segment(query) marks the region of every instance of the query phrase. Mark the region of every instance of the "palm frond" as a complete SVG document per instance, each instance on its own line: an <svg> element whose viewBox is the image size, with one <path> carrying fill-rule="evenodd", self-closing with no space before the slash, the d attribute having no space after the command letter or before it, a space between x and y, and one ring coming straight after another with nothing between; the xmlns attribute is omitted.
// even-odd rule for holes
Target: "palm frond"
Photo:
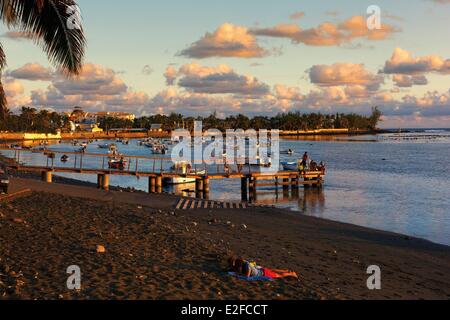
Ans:
<svg viewBox="0 0 450 320"><path fill-rule="evenodd" d="M85 51L86 41L82 27L72 28L68 28L68 23L72 17L73 13L67 9L72 6L76 6L76 2L72 0L0 0L1 4L0 9L0 18L11 28L16 28L23 32L27 32L31 34L34 41L41 46L48 56L50 61L64 72L68 74L78 74L81 70Z"/></svg>
<svg viewBox="0 0 450 320"><path fill-rule="evenodd" d="M8 111L6 95L3 86L3 84L0 76L0 121L5 122L6 122L7 115Z"/></svg>
<svg viewBox="0 0 450 320"><path fill-rule="evenodd" d="M1 121L5 121L5 117L6 118L4 113L7 112L7 101L6 96L1 79L1 72L6 65L6 59L4 51L1 42L0 44L0 119Z"/></svg>
<svg viewBox="0 0 450 320"><path fill-rule="evenodd" d="M0 71L3 70L3 69L6 65L6 58L3 48L2 44L0 42Z"/></svg>

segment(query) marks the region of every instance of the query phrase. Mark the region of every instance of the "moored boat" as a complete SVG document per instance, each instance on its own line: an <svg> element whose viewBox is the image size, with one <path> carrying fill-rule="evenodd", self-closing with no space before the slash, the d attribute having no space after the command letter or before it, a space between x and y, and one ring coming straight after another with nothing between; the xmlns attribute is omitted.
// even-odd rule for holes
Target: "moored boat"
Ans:
<svg viewBox="0 0 450 320"><path fill-rule="evenodd" d="M206 175L206 170L194 170L189 162L183 161L174 164L171 169L176 172L180 174L180 176L176 177L168 177L164 178L164 183L166 184L173 185L188 184L197 182L195 177L187 177L190 175Z"/></svg>
<svg viewBox="0 0 450 320"><path fill-rule="evenodd" d="M298 163L294 162L282 162L281 164L283 168L284 171L297 171L298 169Z"/></svg>

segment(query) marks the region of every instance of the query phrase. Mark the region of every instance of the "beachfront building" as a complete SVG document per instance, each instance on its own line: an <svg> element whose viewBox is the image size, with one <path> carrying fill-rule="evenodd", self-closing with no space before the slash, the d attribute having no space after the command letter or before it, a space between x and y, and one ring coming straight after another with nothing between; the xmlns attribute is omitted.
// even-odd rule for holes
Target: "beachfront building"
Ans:
<svg viewBox="0 0 450 320"><path fill-rule="evenodd" d="M97 115L94 113L85 112L81 107L75 107L71 113L67 114L69 118L70 126L72 132L83 132L96 133L103 132L103 129L100 129Z"/></svg>
<svg viewBox="0 0 450 320"><path fill-rule="evenodd" d="M96 133L104 131L99 127L102 120L109 119L113 119L127 121L134 121L136 117L133 113L119 112L111 112L107 111L97 112L86 112L80 107L75 107L73 111L66 114L69 118L70 123L72 132L78 131Z"/></svg>
<svg viewBox="0 0 450 320"><path fill-rule="evenodd" d="M163 132L163 128L162 124L152 124L150 130L150 132L154 132L152 133L159 132Z"/></svg>
<svg viewBox="0 0 450 320"><path fill-rule="evenodd" d="M95 114L97 118L98 119L102 119L111 118L119 120L132 121L133 121L137 118L136 117L135 115L131 113L121 112L97 112Z"/></svg>

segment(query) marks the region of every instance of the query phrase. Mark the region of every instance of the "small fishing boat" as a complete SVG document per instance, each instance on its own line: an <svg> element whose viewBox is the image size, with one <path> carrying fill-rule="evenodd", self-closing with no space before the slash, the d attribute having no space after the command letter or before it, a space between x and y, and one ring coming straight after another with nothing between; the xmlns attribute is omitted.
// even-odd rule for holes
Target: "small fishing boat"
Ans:
<svg viewBox="0 0 450 320"><path fill-rule="evenodd" d="M122 158L114 158L109 160L108 165L110 169L123 170L126 166L128 161Z"/></svg>
<svg viewBox="0 0 450 320"><path fill-rule="evenodd" d="M80 147L80 148L76 150L76 152L81 153L85 153L87 148L88 147Z"/></svg>
<svg viewBox="0 0 450 320"><path fill-rule="evenodd" d="M191 175L204 175L206 174L206 170L194 170L192 167L191 163L186 161L182 161L174 164L171 169L175 172L180 174L181 175L185 175L185 177L181 176L177 177L170 177L164 178L164 183L166 184L173 185L177 185L195 183L197 179L186 176Z"/></svg>
<svg viewBox="0 0 450 320"><path fill-rule="evenodd" d="M255 160L251 160L247 158L245 162L245 166L248 166L258 168L270 168L272 165L272 161L271 157L269 157L265 159L259 158L261 157L256 157L256 159Z"/></svg>
<svg viewBox="0 0 450 320"><path fill-rule="evenodd" d="M294 155L295 152L291 149L288 150L280 152L280 154L285 155L290 155L290 156Z"/></svg>
<svg viewBox="0 0 450 320"><path fill-rule="evenodd" d="M103 149L109 149L110 147L110 145L108 144L100 144L99 143L98 148Z"/></svg>
<svg viewBox="0 0 450 320"><path fill-rule="evenodd" d="M154 145L152 149L152 153L155 154L165 155L168 149L165 145Z"/></svg>
<svg viewBox="0 0 450 320"><path fill-rule="evenodd" d="M284 171L297 171L298 169L298 164L295 162L282 162L281 164L283 168Z"/></svg>
<svg viewBox="0 0 450 320"><path fill-rule="evenodd" d="M39 148L35 148L31 150L33 154L34 153L41 153L46 151L47 149L44 147L37 147Z"/></svg>
<svg viewBox="0 0 450 320"><path fill-rule="evenodd" d="M61 162L65 163L69 161L70 160L69 156L65 155L64 154L61 158Z"/></svg>

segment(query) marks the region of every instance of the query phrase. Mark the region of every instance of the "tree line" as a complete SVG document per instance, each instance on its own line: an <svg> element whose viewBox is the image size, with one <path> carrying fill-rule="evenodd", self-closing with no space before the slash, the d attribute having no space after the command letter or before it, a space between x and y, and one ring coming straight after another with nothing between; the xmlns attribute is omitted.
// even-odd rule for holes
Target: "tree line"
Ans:
<svg viewBox="0 0 450 320"><path fill-rule="evenodd" d="M13 114L8 110L0 119L0 131L15 132L43 133L50 134L55 134L59 129L66 128L70 128L69 120L68 116L59 113L46 110L42 110L38 111L37 109L23 106L19 114Z"/></svg>
<svg viewBox="0 0 450 320"><path fill-rule="evenodd" d="M178 128L184 128L189 130L193 130L195 121L203 121L203 129L218 129L222 131L230 129L242 129L246 130L251 129L260 130L262 129L273 130L277 129L287 131L302 131L324 129L348 129L352 131L375 131L381 120L382 114L378 107L374 107L370 116L359 115L355 113L347 114L338 113L334 114L310 113L307 114L299 112L281 113L273 117L261 116L249 117L241 114L234 116L229 116L223 119L219 117L214 113L206 117L186 117L180 114L173 113L169 115L157 115L137 118L134 122L110 118L100 122L100 127L106 130L109 128L141 128L150 129L153 124L161 124L164 131L172 131Z"/></svg>
<svg viewBox="0 0 450 320"><path fill-rule="evenodd" d="M99 119L99 126L106 131L117 128L136 129L151 129L153 124L161 124L164 131L172 131L179 128L193 130L195 121L202 121L204 129L218 129L224 131L230 129L253 129L257 130L264 129L276 129L288 131L301 131L323 129L348 129L352 131L372 131L376 130L382 115L376 106L371 115L366 116L353 113L349 114L333 114L311 113L307 114L299 112L281 113L273 117L262 116L248 117L244 115L229 116L223 119L219 117L214 113L207 117L188 117L178 114L145 116L137 118L133 121L113 118L105 118ZM17 132L56 133L57 130L70 130L69 116L60 113L26 107L23 107L19 114L7 113L0 121L0 131Z"/></svg>

